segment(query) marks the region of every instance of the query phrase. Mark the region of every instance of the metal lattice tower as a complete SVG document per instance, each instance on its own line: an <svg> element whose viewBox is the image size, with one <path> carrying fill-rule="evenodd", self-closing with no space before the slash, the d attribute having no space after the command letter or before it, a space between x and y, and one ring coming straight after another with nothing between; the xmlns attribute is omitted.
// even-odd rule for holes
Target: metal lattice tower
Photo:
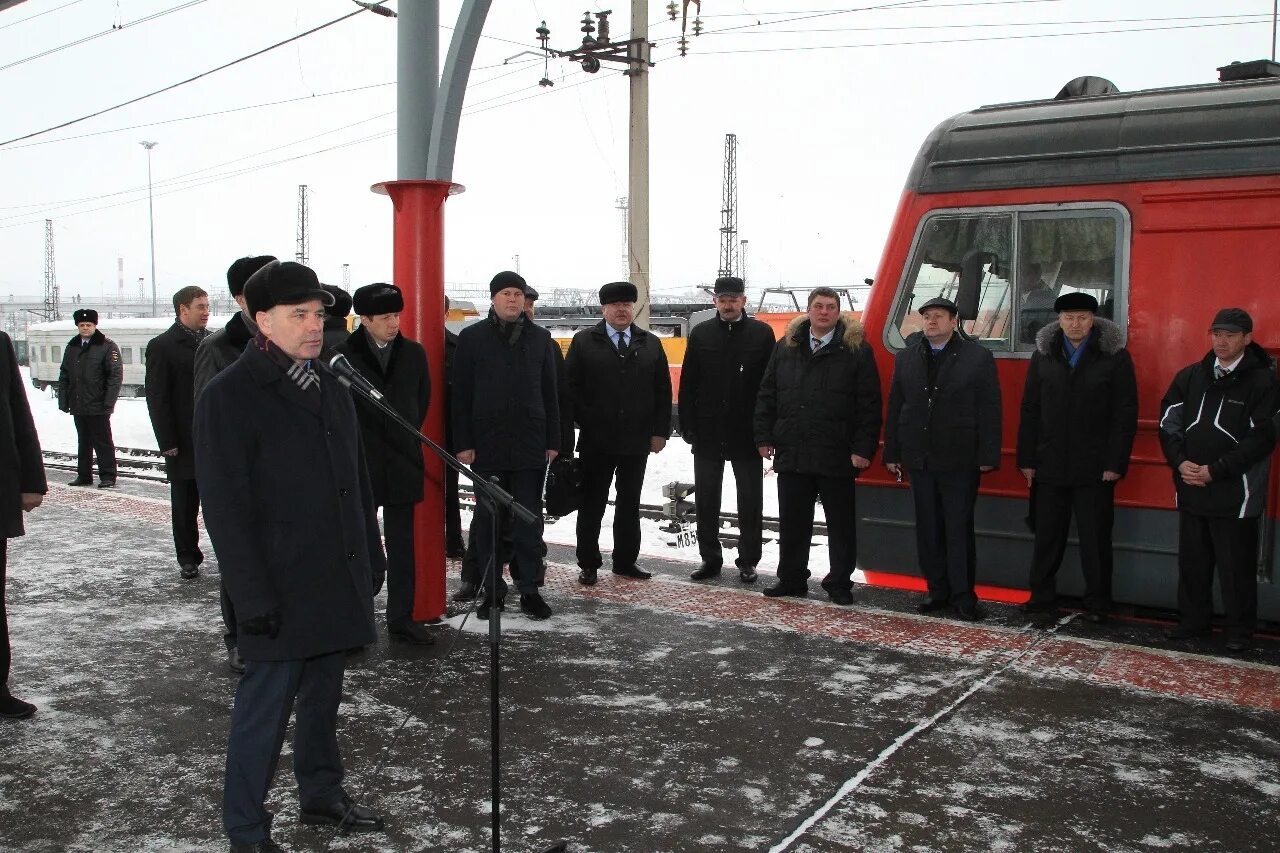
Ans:
<svg viewBox="0 0 1280 853"><path fill-rule="evenodd" d="M307 185L298 185L298 212L296 261L301 264L307 264L309 260L309 216L307 196Z"/></svg>
<svg viewBox="0 0 1280 853"><path fill-rule="evenodd" d="M342 266L342 273L343 289L349 291L350 291L351 276L350 271L350 264L345 262Z"/></svg>
<svg viewBox="0 0 1280 853"><path fill-rule="evenodd" d="M717 276L723 277L736 275L738 268L737 214L738 198L736 164L737 140L735 134L726 134L725 145L722 208L722 224L720 230L720 264Z"/></svg>
<svg viewBox="0 0 1280 853"><path fill-rule="evenodd" d="M59 308L59 290L56 278L54 243L52 220L46 218L45 225L45 277L44 300L44 315L47 320L62 320Z"/></svg>
<svg viewBox="0 0 1280 853"><path fill-rule="evenodd" d="M628 229L629 213L628 197L617 197L615 207L620 213L621 227L621 248L622 280L629 280L630 274L629 245L629 233Z"/></svg>
<svg viewBox="0 0 1280 853"><path fill-rule="evenodd" d="M739 277L743 280L744 284L748 281L748 245L749 241L746 239L740 240Z"/></svg>

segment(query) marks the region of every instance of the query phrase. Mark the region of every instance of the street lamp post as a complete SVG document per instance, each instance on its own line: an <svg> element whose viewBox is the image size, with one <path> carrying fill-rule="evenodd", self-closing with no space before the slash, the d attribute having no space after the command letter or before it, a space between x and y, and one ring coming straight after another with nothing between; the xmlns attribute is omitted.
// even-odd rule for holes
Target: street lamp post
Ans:
<svg viewBox="0 0 1280 853"><path fill-rule="evenodd" d="M151 150L158 144L157 142L143 141L139 143L147 150L148 190L149 224L150 238L151 287L152 293L152 317L158 316L158 310L155 267L154 230L154 217L152 187Z"/></svg>

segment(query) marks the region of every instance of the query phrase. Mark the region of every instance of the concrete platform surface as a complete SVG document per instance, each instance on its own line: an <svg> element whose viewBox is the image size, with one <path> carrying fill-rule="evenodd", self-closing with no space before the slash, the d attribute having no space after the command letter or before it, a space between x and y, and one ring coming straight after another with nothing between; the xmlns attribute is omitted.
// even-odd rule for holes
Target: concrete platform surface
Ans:
<svg viewBox="0 0 1280 853"><path fill-rule="evenodd" d="M978 626L914 614L912 594L859 588L854 608L836 608L813 586L809 600L768 600L730 574L705 585L687 581L688 564L649 559L653 581L631 581L603 572L597 587L580 587L567 549L554 547L546 594L556 616L541 624L509 611L503 620L503 850L540 851L562 838L573 851L648 853L667 851L1276 851L1280 844L1280 648L1271 640L1243 659L1223 657L1217 641L1175 648L1162 642L1157 624L1117 623L1099 628L1069 618L1034 625L999 604ZM10 543L8 603L14 650L13 691L41 707L32 720L0 723L0 851L225 851L220 818L221 775L233 680L222 653L213 551L198 581L181 582L173 562L165 488L135 482L114 493L53 487L45 506L29 517L29 536ZM437 628L436 647L379 644L349 659L340 735L351 794L388 815L385 834L346 836L299 826L287 746L272 796L276 840L292 851L484 851L489 847L488 625L457 616Z"/></svg>

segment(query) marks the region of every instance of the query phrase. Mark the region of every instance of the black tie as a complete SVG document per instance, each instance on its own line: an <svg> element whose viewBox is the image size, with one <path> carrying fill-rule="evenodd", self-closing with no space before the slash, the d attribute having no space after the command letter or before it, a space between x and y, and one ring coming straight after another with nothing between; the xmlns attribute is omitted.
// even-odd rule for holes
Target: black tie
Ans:
<svg viewBox="0 0 1280 853"><path fill-rule="evenodd" d="M1214 367L1215 379L1220 379L1227 375L1229 371L1225 368L1220 365L1215 365Z"/></svg>

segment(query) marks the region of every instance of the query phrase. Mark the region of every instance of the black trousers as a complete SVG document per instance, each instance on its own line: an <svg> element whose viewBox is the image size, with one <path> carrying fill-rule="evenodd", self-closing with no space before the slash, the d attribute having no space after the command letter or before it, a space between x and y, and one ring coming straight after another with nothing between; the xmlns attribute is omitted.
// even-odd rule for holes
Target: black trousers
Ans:
<svg viewBox="0 0 1280 853"><path fill-rule="evenodd" d="M808 563L813 531L815 501L821 497L827 524L830 570L822 584L824 588L849 590L852 586L852 576L856 563L856 515L854 478L850 477L829 477L800 473L778 472L779 519L780 523L778 578L780 585L797 588L805 586L810 575Z"/></svg>
<svg viewBox="0 0 1280 853"><path fill-rule="evenodd" d="M453 468L445 467L445 522L446 552L455 554L464 550L461 528L459 489L459 475Z"/></svg>
<svg viewBox="0 0 1280 853"><path fill-rule="evenodd" d="M461 562L460 578L463 582L481 586L486 565L480 563L480 558L476 543L478 525L474 523L469 527L466 545L466 552ZM513 561L514 557L510 526L506 512L499 516L499 573Z"/></svg>
<svg viewBox="0 0 1280 853"><path fill-rule="evenodd" d="M1179 515L1179 568L1178 601L1182 625L1194 628L1209 628L1212 621L1213 578L1216 566L1225 615L1224 630L1227 639L1247 639L1252 636L1256 623L1257 593L1256 563L1259 523L1257 518L1225 518L1204 516L1182 511Z"/></svg>
<svg viewBox="0 0 1280 853"><path fill-rule="evenodd" d="M224 641L228 650L237 646L238 641L237 636L238 628L233 604L224 584L220 582L220 606L224 627Z"/></svg>
<svg viewBox="0 0 1280 853"><path fill-rule="evenodd" d="M1079 553L1085 584L1084 606L1091 611L1106 612L1110 611L1113 564L1112 537L1114 510L1114 484L1102 482L1081 486L1054 485L1037 481L1035 485L1035 541L1029 584L1032 602L1052 603L1056 596L1056 580L1067 546L1071 519L1074 513L1079 537Z"/></svg>
<svg viewBox="0 0 1280 853"><path fill-rule="evenodd" d="M117 476L117 468L114 444L110 424L110 415L77 415L73 417L78 437L78 462L77 475L80 480L91 480L94 455L96 455L100 480L114 480Z"/></svg>
<svg viewBox="0 0 1280 853"><path fill-rule="evenodd" d="M198 566L203 562L203 554L199 546L198 520L200 501L196 479L170 481L172 529L178 565L192 564Z"/></svg>
<svg viewBox="0 0 1280 853"><path fill-rule="evenodd" d="M758 455L753 458L730 460L734 475L736 488L740 536L736 564L740 568L754 568L761 558L762 544L763 461ZM715 457L705 457L694 454L695 503L698 545L701 559L706 563L718 566L723 564L722 546L719 539L720 517L725 460Z"/></svg>
<svg viewBox="0 0 1280 853"><path fill-rule="evenodd" d="M600 527L608 500L609 488L617 474L614 522L613 568L633 568L638 558L640 545L640 524L639 515L640 495L649 454L612 454L585 452L580 457L583 478L582 497L576 525L576 559L582 569L599 569L603 563L599 542Z"/></svg>
<svg viewBox="0 0 1280 853"><path fill-rule="evenodd" d="M232 844L255 844L269 838L271 817L263 806L273 780L290 716L296 709L293 737L293 761L302 809L331 807L341 802L343 770L336 734L338 710L345 667L344 651L303 660L269 661L247 661L236 690L228 741L223 807L224 826Z"/></svg>
<svg viewBox="0 0 1280 853"><path fill-rule="evenodd" d="M7 693L7 684L11 668L11 647L9 638L5 597L7 566L7 539L0 537L0 695Z"/></svg>
<svg viewBox="0 0 1280 853"><path fill-rule="evenodd" d="M517 503L533 512L538 519L533 525L516 519L511 528L512 556L510 567L513 582L521 594L535 593L539 585L539 572L543 551L542 492L546 468L507 471L491 471L475 469L476 474L487 480L496 477L503 488L511 493ZM476 555L476 564L481 584L487 583L486 573L493 550L494 514L479 498L473 524L475 536L472 548ZM498 553L497 591L500 596L505 593L506 583L501 574L501 562L504 554Z"/></svg>
<svg viewBox="0 0 1280 853"><path fill-rule="evenodd" d="M974 592L976 557L974 517L980 474L976 469L970 472L936 472L921 469L909 471L910 489L915 505L917 546L920 568L927 581L930 596L957 605L977 602Z"/></svg>
<svg viewBox="0 0 1280 853"><path fill-rule="evenodd" d="M387 563L386 587L387 593L386 620L388 627L400 626L412 620L415 591L414 504L383 505L383 526Z"/></svg>

